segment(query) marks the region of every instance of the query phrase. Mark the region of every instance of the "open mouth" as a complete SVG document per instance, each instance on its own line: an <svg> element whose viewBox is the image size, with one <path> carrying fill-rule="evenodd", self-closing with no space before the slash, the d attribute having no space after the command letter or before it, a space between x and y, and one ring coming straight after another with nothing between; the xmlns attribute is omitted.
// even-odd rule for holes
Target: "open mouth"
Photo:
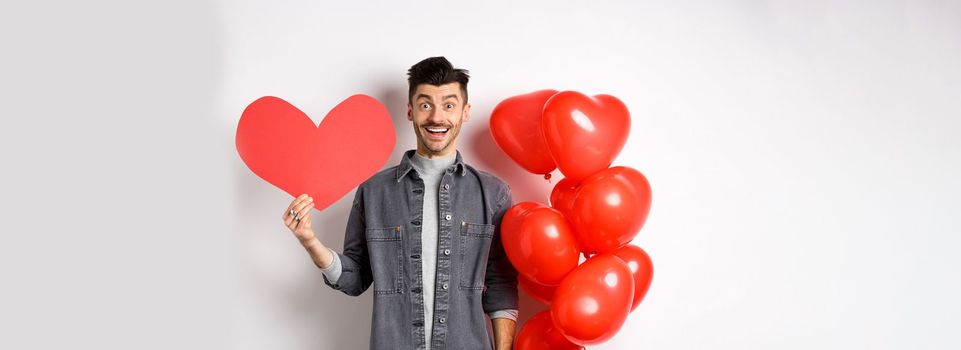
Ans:
<svg viewBox="0 0 961 350"><path fill-rule="evenodd" d="M426 130L429 136L433 139L443 139L449 131L451 129L448 127L425 127L424 129Z"/></svg>

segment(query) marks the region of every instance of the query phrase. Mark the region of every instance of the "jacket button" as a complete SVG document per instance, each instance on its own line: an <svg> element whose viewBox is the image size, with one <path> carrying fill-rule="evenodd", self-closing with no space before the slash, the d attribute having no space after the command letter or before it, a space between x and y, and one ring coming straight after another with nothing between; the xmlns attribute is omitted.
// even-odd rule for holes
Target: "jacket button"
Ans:
<svg viewBox="0 0 961 350"><path fill-rule="evenodd" d="M438 319L438 322L442 324L444 324L446 321L447 320L443 317L442 317Z"/></svg>
<svg viewBox="0 0 961 350"><path fill-rule="evenodd" d="M450 186L449 184L444 184L444 188L445 190L449 190Z"/></svg>
<svg viewBox="0 0 961 350"><path fill-rule="evenodd" d="M450 255L450 249L445 249L443 253L445 254L443 255Z"/></svg>
<svg viewBox="0 0 961 350"><path fill-rule="evenodd" d="M449 289L448 288L448 284L446 283L445 283L442 285L442 289L445 290Z"/></svg>
<svg viewBox="0 0 961 350"><path fill-rule="evenodd" d="M452 216L448 214L448 215L445 216L445 219L449 221L450 219L451 221Z"/></svg>

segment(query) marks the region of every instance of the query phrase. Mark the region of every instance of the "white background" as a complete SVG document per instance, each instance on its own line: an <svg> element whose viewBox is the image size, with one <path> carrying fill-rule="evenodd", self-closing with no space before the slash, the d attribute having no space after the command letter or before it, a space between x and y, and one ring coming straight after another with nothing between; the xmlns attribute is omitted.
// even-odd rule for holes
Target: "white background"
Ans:
<svg viewBox="0 0 961 350"><path fill-rule="evenodd" d="M961 347L961 301L959 197L961 189L961 4L949 1L853 1L477 2L320 2L314 1L141 3L99 1L0 5L0 96L4 110L0 135L2 210L0 253L0 348L118 348L357 349L368 346L371 296L349 297L324 286L319 272L279 219L291 198L255 176L242 164L233 147L234 128L246 104L263 95L281 96L320 121L329 109L352 93L366 93L386 103L394 118L399 140L388 167L415 143L405 115L407 67L428 56L443 55L472 73L469 93L474 112L458 144L467 161L508 181L516 199L545 201L552 185L514 165L492 142L487 126L490 109L503 98L544 88L611 94L623 99L633 115L630 139L615 164L639 168L651 181L655 196L649 220L635 241L652 255L656 274L648 296L613 339L595 349L945 349ZM316 230L325 243L340 249L351 194L323 212L313 212ZM522 321L543 307L524 297Z"/></svg>

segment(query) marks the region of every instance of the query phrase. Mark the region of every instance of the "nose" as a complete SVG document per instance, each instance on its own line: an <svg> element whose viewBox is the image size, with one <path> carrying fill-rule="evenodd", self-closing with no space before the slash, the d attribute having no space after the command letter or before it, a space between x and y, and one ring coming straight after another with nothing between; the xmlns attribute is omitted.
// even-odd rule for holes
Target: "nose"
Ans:
<svg viewBox="0 0 961 350"><path fill-rule="evenodd" d="M433 109L429 112L427 121L433 124L439 124L443 122L443 115L436 110L437 109Z"/></svg>

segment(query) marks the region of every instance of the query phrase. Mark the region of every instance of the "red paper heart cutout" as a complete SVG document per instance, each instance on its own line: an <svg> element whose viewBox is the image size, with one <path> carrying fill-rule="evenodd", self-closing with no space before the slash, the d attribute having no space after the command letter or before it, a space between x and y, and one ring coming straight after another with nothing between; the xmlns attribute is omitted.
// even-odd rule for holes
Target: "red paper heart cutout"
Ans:
<svg viewBox="0 0 961 350"><path fill-rule="evenodd" d="M304 113L289 103L277 97L267 96L252 102L244 111L237 127L236 140L237 150L245 164L258 176L295 197L305 193L313 197L315 209L322 210L335 202L382 168L389 158L396 142L394 126L386 107L370 96L358 94L346 99L332 109L318 126Z"/></svg>
<svg viewBox="0 0 961 350"><path fill-rule="evenodd" d="M618 99L609 95L597 95L590 97L575 91L563 91L554 95L545 103L542 120L545 139L559 170L572 181L578 182L590 175L610 166L625 144L630 130L630 117L627 107Z"/></svg>

